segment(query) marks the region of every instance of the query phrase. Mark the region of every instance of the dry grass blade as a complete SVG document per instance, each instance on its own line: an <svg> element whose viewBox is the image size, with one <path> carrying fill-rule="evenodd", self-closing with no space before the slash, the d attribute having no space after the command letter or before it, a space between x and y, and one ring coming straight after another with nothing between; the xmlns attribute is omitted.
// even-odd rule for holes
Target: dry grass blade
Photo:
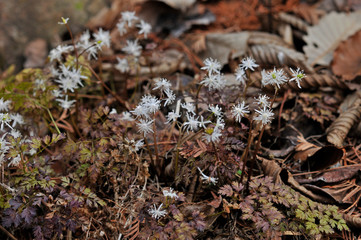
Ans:
<svg viewBox="0 0 361 240"><path fill-rule="evenodd" d="M298 17L297 17L293 15L288 14L284 12L280 12L277 17L277 19L285 23L287 23L298 29L303 31L306 32L309 25L304 21Z"/></svg>
<svg viewBox="0 0 361 240"><path fill-rule="evenodd" d="M347 110L340 115L331 125L327 130L327 141L337 146L341 147L343 146L343 142L346 136L353 125L357 122L358 122L361 116L361 99L357 99L353 105Z"/></svg>
<svg viewBox="0 0 361 240"><path fill-rule="evenodd" d="M345 40L356 32L361 29L361 12L356 12L351 14L339 13L332 12L323 18L322 18L318 25L308 28L308 35L304 37L304 41L308 44L303 48L305 53L308 58L308 64L312 65L318 64L328 66L332 60L334 50L338 47L339 43Z"/></svg>

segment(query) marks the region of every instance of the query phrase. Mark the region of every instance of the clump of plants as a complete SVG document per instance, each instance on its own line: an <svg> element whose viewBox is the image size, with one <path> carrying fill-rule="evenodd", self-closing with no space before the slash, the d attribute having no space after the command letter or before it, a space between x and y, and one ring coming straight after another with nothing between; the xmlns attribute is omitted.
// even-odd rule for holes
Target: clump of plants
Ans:
<svg viewBox="0 0 361 240"><path fill-rule="evenodd" d="M320 204L313 201L295 191L286 185L274 183L271 177L256 178L252 180L249 187L249 195L245 196L241 191L245 189L243 184L235 181L229 184L220 187L218 193L223 196L223 210L225 213L232 214L239 212L239 218L245 228L240 228L244 235L255 236L259 239L266 239L278 237L282 232L289 231L296 233L300 233L305 236L319 237L323 234L329 234L334 233L334 229L340 231L348 229L346 223L343 219L336 206Z"/></svg>
<svg viewBox="0 0 361 240"><path fill-rule="evenodd" d="M274 103L281 86L295 80L298 86L305 76L301 69L291 70L293 75L289 80L282 70L262 71L262 85L273 85L276 93L269 95L248 96L247 90L254 82L250 73L258 66L253 58L244 58L235 73L236 85L229 85L221 71L222 66L217 60L210 58L206 59L202 68L205 72L193 91L181 94L175 90L170 80L164 77L149 79L147 84L142 85L144 92L135 89L132 98L125 100L120 95L92 64L102 53L103 49L112 46L109 32L101 29L91 34L88 30L77 38L72 36L67 19L61 21L69 30L72 44L58 46L49 53L49 69L26 69L15 75L10 70L2 75L0 110L1 135L0 144L0 163L2 167L0 210L4 235L38 239L67 238L119 239L123 237L130 239L198 239L222 221L216 221L220 215L233 216L235 222L250 223L251 227L240 231L244 237L256 237L270 238L275 234L288 230L308 235L327 234L347 229L336 207L317 204L286 186L272 183L270 178L255 178L253 169L265 131L272 131L269 127L274 117ZM123 12L117 28L124 45L113 64L115 73L130 79L130 73L137 73L141 63L144 40L151 31L150 25L137 17L134 12ZM215 191L223 196L223 210L214 204L209 205L206 201L212 198Z"/></svg>

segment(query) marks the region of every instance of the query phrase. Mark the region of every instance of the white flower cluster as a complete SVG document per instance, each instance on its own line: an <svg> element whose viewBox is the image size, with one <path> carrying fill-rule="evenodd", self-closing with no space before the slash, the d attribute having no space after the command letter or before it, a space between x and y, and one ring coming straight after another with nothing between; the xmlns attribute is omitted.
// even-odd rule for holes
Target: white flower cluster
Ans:
<svg viewBox="0 0 361 240"><path fill-rule="evenodd" d="M258 67L259 65L255 63L255 61L252 57L248 57L243 59L242 58L241 64L239 64L238 68L237 68L235 73L236 79L237 82L242 85L246 85L247 77L246 72L248 69L254 71L254 68Z"/></svg>
<svg viewBox="0 0 361 240"><path fill-rule="evenodd" d="M222 66L218 60L210 58L206 58L204 62L204 66L200 69L205 70L209 73L206 76L200 83L203 84L208 87L210 91L213 90L220 90L224 87L226 82L223 75L220 71Z"/></svg>
<svg viewBox="0 0 361 240"><path fill-rule="evenodd" d="M12 100L5 100L2 98L0 98L0 129L1 133L0 142L0 166L7 160L11 161L7 164L10 166L17 166L21 160L20 153L15 156L6 156L6 154L13 146L8 142L7 138L11 136L15 139L22 138L22 134L14 128L18 125L22 125L25 123L23 116L18 113L9 113L11 108ZM20 140L20 145L24 142L29 141L25 138Z"/></svg>
<svg viewBox="0 0 361 240"><path fill-rule="evenodd" d="M122 36L127 33L130 28L135 27L139 28L138 34L144 36L144 38L147 38L149 33L150 33L152 28L150 24L138 18L135 14L135 12L127 11L121 13L121 17L120 21L116 25L119 32L120 36ZM126 46L121 49L126 54L134 57L134 62L137 62L137 58L141 55L142 51L142 46L138 44L138 39L133 40L126 40ZM130 66L129 62L127 58L121 58L117 57L117 63L115 67L118 71L122 73L126 73L130 71Z"/></svg>

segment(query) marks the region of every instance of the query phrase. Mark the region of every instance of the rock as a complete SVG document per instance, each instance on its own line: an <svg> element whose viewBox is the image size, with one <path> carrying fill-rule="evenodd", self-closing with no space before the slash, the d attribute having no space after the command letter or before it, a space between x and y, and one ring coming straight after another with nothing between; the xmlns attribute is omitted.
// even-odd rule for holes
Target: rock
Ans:
<svg viewBox="0 0 361 240"><path fill-rule="evenodd" d="M39 38L32 41L26 46L24 54L26 59L25 63L24 64L24 68L30 68L43 67L48 54L46 41L43 39Z"/></svg>
<svg viewBox="0 0 361 240"><path fill-rule="evenodd" d="M25 0L0 0L0 69L4 69L11 64L16 64L18 70L22 67L24 59L23 54L27 43L35 39L42 38L51 45L50 47L56 47L61 41L66 29L63 25L58 24L62 17L70 17L69 24L74 33L82 31L84 26L90 18L103 8L110 5L111 0Z"/></svg>

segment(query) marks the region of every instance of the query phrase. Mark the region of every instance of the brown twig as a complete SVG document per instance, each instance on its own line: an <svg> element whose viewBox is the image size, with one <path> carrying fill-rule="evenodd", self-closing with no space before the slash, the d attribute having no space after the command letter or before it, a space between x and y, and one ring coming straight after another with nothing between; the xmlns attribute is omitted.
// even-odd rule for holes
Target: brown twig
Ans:
<svg viewBox="0 0 361 240"><path fill-rule="evenodd" d="M9 237L14 240L17 240L17 238L16 238L9 232L3 227L0 225L0 230L1 230Z"/></svg>

